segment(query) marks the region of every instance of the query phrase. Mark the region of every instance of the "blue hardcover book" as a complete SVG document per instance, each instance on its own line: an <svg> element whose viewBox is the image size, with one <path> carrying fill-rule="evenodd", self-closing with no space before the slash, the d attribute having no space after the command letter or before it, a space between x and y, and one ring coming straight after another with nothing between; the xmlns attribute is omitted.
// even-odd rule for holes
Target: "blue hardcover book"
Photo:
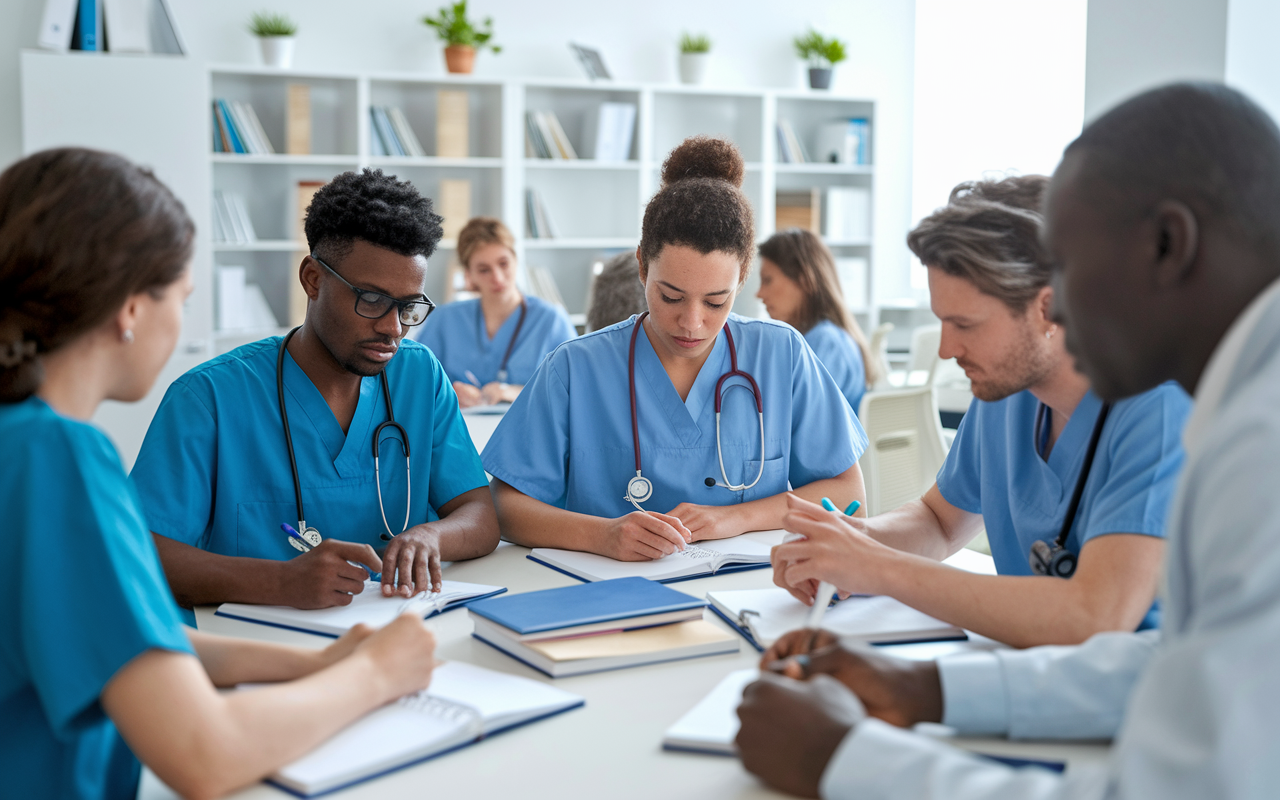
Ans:
<svg viewBox="0 0 1280 800"><path fill-rule="evenodd" d="M232 148L232 152L240 154L244 154L248 152L236 127L228 105L225 100L220 99L216 101Z"/></svg>
<svg viewBox="0 0 1280 800"><path fill-rule="evenodd" d="M78 47L84 51L95 51L100 50L97 35L99 24L99 0L79 0L78 9L79 18L78 23Z"/></svg>
<svg viewBox="0 0 1280 800"><path fill-rule="evenodd" d="M704 601L644 578L632 577L583 584L482 600L470 605L469 611L522 637L584 626L601 626L601 630L616 630L632 627L624 623L630 619L638 625L664 623L667 617L700 619ZM660 618L641 622L640 618Z"/></svg>

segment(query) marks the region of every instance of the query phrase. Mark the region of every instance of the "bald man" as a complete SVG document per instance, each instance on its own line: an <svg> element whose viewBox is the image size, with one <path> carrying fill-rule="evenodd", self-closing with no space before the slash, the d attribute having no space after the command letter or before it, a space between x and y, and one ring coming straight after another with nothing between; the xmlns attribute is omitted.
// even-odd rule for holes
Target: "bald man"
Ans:
<svg viewBox="0 0 1280 800"><path fill-rule="evenodd" d="M834 798L1272 798L1280 791L1280 527L1280 128L1243 95L1221 86L1180 84L1141 94L1093 122L1068 149L1054 176L1046 204L1046 241L1056 261L1057 296L1070 350L1100 396L1112 401L1175 379L1196 398L1184 435L1186 464L1170 517L1165 616L1160 632L1100 634L1079 646L968 653L931 662L906 662L843 646L823 632L800 631L784 644L785 661L745 692L738 743L745 767L775 787L800 795ZM942 721L965 733L1030 738L1115 738L1109 769L1056 775L1042 770L1005 768L900 729L920 721Z"/></svg>

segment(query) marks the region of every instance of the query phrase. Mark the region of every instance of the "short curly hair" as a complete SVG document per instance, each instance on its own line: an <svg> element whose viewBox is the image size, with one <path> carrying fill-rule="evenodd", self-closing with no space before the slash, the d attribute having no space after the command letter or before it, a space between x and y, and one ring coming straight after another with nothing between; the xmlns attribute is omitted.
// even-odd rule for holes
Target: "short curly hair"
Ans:
<svg viewBox="0 0 1280 800"><path fill-rule="evenodd" d="M405 256L419 255L430 258L442 236L441 217L434 212L431 200L421 195L411 183L399 180L376 169L366 168L360 172L348 171L337 176L317 192L306 212L304 229L310 251L330 263L340 262L351 250L357 239Z"/></svg>
<svg viewBox="0 0 1280 800"><path fill-rule="evenodd" d="M745 169L741 154L734 144L726 140L702 136L688 138L670 153L662 168L662 188L649 202L644 213L639 254L642 271L668 245L688 246L704 254L719 251L733 254L740 262L740 279L745 280L755 254L753 213L749 202L741 190Z"/></svg>

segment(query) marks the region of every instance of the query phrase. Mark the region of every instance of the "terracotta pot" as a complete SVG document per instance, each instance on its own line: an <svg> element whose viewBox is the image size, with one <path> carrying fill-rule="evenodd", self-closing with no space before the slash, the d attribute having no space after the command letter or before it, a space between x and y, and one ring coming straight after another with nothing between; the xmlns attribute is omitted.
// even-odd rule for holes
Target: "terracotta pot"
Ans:
<svg viewBox="0 0 1280 800"><path fill-rule="evenodd" d="M462 74L470 74L473 70L476 52L474 47L465 45L450 45L444 49L447 70L449 73Z"/></svg>

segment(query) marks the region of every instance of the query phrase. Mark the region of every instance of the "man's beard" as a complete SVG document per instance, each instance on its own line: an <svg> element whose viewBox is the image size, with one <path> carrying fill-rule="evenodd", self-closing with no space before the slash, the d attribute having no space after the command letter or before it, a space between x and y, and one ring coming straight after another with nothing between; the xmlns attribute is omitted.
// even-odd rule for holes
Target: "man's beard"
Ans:
<svg viewBox="0 0 1280 800"><path fill-rule="evenodd" d="M1037 348L1033 333L1020 338L1019 344L1001 361L989 369L984 369L978 379L970 378L972 392L975 397L986 402L995 402L1027 389L1043 381L1053 370L1049 356Z"/></svg>

